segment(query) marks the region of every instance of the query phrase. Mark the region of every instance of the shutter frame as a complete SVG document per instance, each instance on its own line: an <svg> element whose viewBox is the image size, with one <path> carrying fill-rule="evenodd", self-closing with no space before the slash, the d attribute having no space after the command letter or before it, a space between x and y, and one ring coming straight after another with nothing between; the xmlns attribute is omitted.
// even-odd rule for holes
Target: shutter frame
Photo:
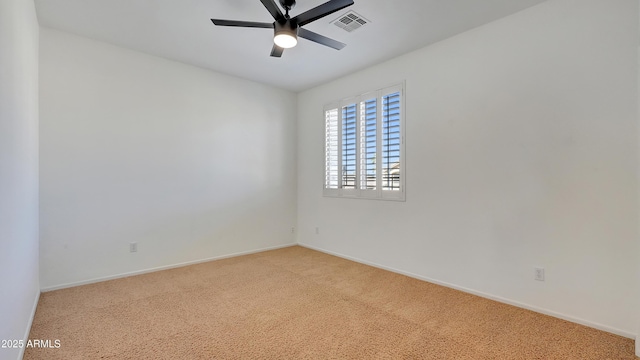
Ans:
<svg viewBox="0 0 640 360"><path fill-rule="evenodd" d="M329 104L323 108L325 115L325 182L323 186L323 195L331 197L366 198L371 199L405 201L405 181L406 177L405 154L405 85L403 81L399 84ZM337 129L333 129L332 136L337 136L338 141L337 150L337 170L338 188L327 188L329 166L327 116L327 111L337 111ZM383 155L395 162L394 168L399 172L399 179L392 183L398 190L383 190ZM386 149L383 154L385 130L384 115L385 108L384 97L398 93L398 99L386 105L393 105L387 111L392 110L391 116L398 118L392 121L387 118L386 129L387 135L391 134L392 138L388 139ZM370 163L371 159L375 160L375 189L369 188L371 181L366 175L373 170ZM372 120L370 109L372 103L374 108L375 130L369 129L369 125ZM375 156L373 158L368 150L372 147L375 142ZM392 168L387 161L386 173L390 173ZM371 141L371 131L375 132L375 141ZM350 107L348 114L344 111L345 107ZM349 140L349 147L345 146L345 140ZM355 131L355 138L352 137L351 131ZM344 115L348 115L350 119L346 119ZM349 130L348 134L342 133Z"/></svg>

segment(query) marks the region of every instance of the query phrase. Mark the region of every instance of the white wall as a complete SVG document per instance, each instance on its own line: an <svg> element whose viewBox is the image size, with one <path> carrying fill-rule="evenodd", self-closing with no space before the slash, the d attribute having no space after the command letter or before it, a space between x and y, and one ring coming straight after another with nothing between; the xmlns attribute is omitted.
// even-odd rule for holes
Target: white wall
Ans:
<svg viewBox="0 0 640 360"><path fill-rule="evenodd" d="M291 228L296 223L295 95L285 91L136 52L43 27L41 31L41 169L41 279L43 290L132 272L295 243ZM138 253L129 253L129 242L138 242Z"/></svg>
<svg viewBox="0 0 640 360"><path fill-rule="evenodd" d="M639 297L637 264L639 260L637 184L637 40L638 12L636 0L550 0L542 4L436 44L299 94L298 113L298 240L302 244L465 289L631 337L636 336ZM406 176L407 199L404 203L322 197L323 175L323 105L334 100L389 85L406 78ZM533 266L546 268L546 282L533 281Z"/></svg>
<svg viewBox="0 0 640 360"><path fill-rule="evenodd" d="M637 52L637 70L638 68L637 77L638 90L637 97L637 119L640 124L640 23L637 29L638 30L637 45L638 45ZM635 349L636 356L640 356L640 304L637 305L638 313L637 330L636 334ZM638 275L638 289L640 289L640 252L639 250L638 255L637 267ZM640 165L637 171L639 171L637 176L638 182L638 186L640 189ZM639 10L638 17L640 20L640 0L636 1L639 4L638 9ZM638 150L640 153L640 136L639 139L638 146ZM640 215L638 218L638 226L640 230ZM640 245L640 236L636 239ZM640 201L640 191L639 194L638 201ZM640 131L640 125L639 128Z"/></svg>
<svg viewBox="0 0 640 360"><path fill-rule="evenodd" d="M27 336L39 293L38 264L38 35L38 25L33 0L2 0L0 4L0 280L0 340L23 340ZM21 357L21 349L0 348L0 359L15 359Z"/></svg>

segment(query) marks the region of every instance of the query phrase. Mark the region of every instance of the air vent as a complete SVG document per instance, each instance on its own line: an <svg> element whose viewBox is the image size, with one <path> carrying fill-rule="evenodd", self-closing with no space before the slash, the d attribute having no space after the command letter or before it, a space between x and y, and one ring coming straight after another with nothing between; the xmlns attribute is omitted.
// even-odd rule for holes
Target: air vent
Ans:
<svg viewBox="0 0 640 360"><path fill-rule="evenodd" d="M358 14L353 11L350 11L345 14L334 21L332 23L348 32L351 32L369 23L370 22Z"/></svg>

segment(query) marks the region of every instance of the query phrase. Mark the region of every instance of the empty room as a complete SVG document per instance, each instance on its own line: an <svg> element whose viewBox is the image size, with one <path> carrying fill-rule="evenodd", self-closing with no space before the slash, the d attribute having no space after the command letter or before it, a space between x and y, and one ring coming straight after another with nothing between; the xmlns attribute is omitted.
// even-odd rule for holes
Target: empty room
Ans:
<svg viewBox="0 0 640 360"><path fill-rule="evenodd" d="M638 359L640 355L640 147L639 128L640 8L638 0L187 0L0 0L0 359Z"/></svg>

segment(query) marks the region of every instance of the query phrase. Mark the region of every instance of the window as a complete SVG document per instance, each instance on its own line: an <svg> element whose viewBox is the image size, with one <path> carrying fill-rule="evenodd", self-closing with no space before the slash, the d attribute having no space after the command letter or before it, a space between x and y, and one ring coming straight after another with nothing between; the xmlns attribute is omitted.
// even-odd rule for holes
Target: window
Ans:
<svg viewBox="0 0 640 360"><path fill-rule="evenodd" d="M403 103L404 85L399 85L344 100L326 106L324 110L325 126L325 166L324 195L329 196L367 198L395 200L404 200L404 167L403 163L404 143L404 114Z"/></svg>

